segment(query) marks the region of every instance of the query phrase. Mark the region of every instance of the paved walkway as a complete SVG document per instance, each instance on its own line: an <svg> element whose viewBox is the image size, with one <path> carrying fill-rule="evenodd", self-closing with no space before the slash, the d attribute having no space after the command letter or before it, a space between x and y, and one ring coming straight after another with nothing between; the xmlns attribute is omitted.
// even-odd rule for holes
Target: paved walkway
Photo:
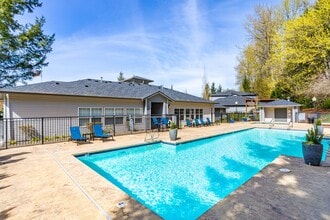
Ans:
<svg viewBox="0 0 330 220"><path fill-rule="evenodd" d="M159 217L77 160L73 154L109 149L144 143L145 133L115 137L115 141L104 142L100 141L95 141L91 144L76 145L75 143L68 142L0 150L0 219L150 219L159 219ZM330 219L330 193L329 189L330 177L330 167L311 167L304 164L301 159L286 157L280 157L250 180L231 195L216 205L201 217L201 219L245 219L255 217L259 219ZM253 127L268 127L264 125L245 123L234 123L217 126L198 128L185 128L179 130L180 142ZM168 132L160 132L159 140L169 141ZM296 124L293 129L306 129L312 126L307 124ZM287 167L293 172L285 174L277 170L282 167ZM123 208L119 208L115 205L121 201L125 201L127 205Z"/></svg>

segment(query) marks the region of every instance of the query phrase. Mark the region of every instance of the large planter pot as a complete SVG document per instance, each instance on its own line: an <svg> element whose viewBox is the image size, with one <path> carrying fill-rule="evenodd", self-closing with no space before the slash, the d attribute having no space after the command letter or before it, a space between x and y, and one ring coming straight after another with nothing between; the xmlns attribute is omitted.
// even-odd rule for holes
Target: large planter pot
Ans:
<svg viewBox="0 0 330 220"><path fill-rule="evenodd" d="M322 158L323 149L323 145L321 144L309 144L305 142L302 143L302 148L304 160L306 164L315 166L319 166Z"/></svg>
<svg viewBox="0 0 330 220"><path fill-rule="evenodd" d="M177 131L178 133L177 129L170 129L169 132L170 139L171 141L175 141L177 138Z"/></svg>

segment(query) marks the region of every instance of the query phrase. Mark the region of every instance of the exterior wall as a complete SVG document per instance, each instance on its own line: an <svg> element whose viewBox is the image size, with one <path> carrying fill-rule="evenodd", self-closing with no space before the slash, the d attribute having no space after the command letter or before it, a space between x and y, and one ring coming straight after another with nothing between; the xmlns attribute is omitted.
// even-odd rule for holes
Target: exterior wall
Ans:
<svg viewBox="0 0 330 220"><path fill-rule="evenodd" d="M175 109L184 109L183 120L180 121L180 125L186 125L186 109L203 109L203 117L204 119L208 118L213 121L214 115L214 105L209 103L197 103L179 102L171 102L169 109L169 114L175 114ZM193 113L196 115L196 112Z"/></svg>
<svg viewBox="0 0 330 220"><path fill-rule="evenodd" d="M283 106L277 108L285 108L287 109L287 113L286 120L287 122L292 121L290 122L295 123L297 122L297 118L299 113L299 107L287 107ZM267 107L262 109L259 111L264 111L264 118L260 117L260 122L268 122L275 119L276 121L275 114L275 108L273 107Z"/></svg>
<svg viewBox="0 0 330 220"><path fill-rule="evenodd" d="M21 94L10 94L9 97L10 113L9 117L16 118L39 117L49 117L72 116L78 116L78 107L103 107L138 108L143 108L143 104L141 100L132 100L124 99L126 100L103 98L80 97L66 96L35 95Z"/></svg>
<svg viewBox="0 0 330 220"><path fill-rule="evenodd" d="M264 108L264 113L265 113L264 117L264 121L268 121L267 122L274 119L275 115L274 114L274 108Z"/></svg>
<svg viewBox="0 0 330 220"><path fill-rule="evenodd" d="M9 101L5 106L7 110L4 116L6 118L23 118L46 117L78 116L78 109L82 107L90 108L97 107L102 108L102 116L104 113L104 107L115 108L124 108L124 115L126 115L126 108L137 108L141 109L141 113L143 113L143 104L142 100L133 100L125 99L125 100L105 98L78 97L68 96L35 95L24 94L9 94ZM124 116L123 123L116 125L116 133L122 133L128 130L128 118ZM135 124L133 128L139 130L144 129L144 122ZM53 119L53 122L49 122L49 127L53 123L57 123L59 119ZM41 126L39 125L31 125L40 131ZM12 124L10 129L15 129L18 125ZM57 131L57 133L67 133L67 131ZM74 124L80 124L73 121L71 122ZM104 123L103 118L101 123ZM9 102L9 108L7 107Z"/></svg>
<svg viewBox="0 0 330 220"><path fill-rule="evenodd" d="M246 111L249 112L254 109L256 108L252 107L247 107L247 108L244 106L237 106L237 109L236 106L230 106L232 107L227 107L226 109L226 113L237 113L235 112L241 113L245 113Z"/></svg>
<svg viewBox="0 0 330 220"><path fill-rule="evenodd" d="M130 121L129 117L125 117L127 113L126 108L131 108L140 109L140 114L145 114L145 110L150 115L152 102L162 102L164 105L164 114L174 114L174 109L178 108L203 109L203 117L209 117L212 121L212 112L213 104L194 103L182 102L169 102L167 98L161 95L156 95L147 100L119 99L88 97L65 96L49 95L17 94L8 94L9 98L4 101L5 118L12 118L17 120L8 124L6 128L13 131L18 131L22 128L21 119L24 118L57 117L65 117L72 116L78 118L74 118L61 129L55 129L55 128L61 119L57 118L51 119L47 119L47 124L44 120L44 125L52 128L54 131L44 136L56 136L70 133L68 131L70 126L80 125L81 116L78 120L79 108L102 108L102 115L104 115L104 108L123 108L124 110L123 124L116 124L116 134L131 132ZM138 122L134 123L134 130L139 130L150 129L151 125L151 118L148 116L141 116ZM40 122L29 122L23 126L31 126L41 134L42 126ZM17 133L13 132L9 132L6 138L7 140L16 139L17 141ZM106 125L104 117L99 117L104 125ZM87 117L89 121L91 121L91 117ZM80 127L83 129L87 129L87 127ZM167 109L170 104L170 110Z"/></svg>

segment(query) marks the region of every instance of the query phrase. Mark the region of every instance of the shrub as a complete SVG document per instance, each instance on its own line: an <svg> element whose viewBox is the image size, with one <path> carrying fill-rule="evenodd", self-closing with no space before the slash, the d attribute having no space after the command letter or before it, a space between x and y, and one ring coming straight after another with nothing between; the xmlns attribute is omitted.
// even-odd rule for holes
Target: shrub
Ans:
<svg viewBox="0 0 330 220"><path fill-rule="evenodd" d="M316 126L315 130L314 128L308 129L306 136L306 140L307 144L321 144L323 137L323 133L321 136L318 132L318 128Z"/></svg>
<svg viewBox="0 0 330 220"><path fill-rule="evenodd" d="M330 109L330 98L326 98L323 102L322 107L325 109Z"/></svg>
<svg viewBox="0 0 330 220"><path fill-rule="evenodd" d="M170 129L176 129L176 125L175 122L171 121L170 124Z"/></svg>

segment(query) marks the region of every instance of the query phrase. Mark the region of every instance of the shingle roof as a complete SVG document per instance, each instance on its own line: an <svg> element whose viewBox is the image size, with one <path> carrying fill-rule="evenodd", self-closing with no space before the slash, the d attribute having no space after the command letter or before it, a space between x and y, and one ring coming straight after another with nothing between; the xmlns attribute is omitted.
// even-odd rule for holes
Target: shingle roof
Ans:
<svg viewBox="0 0 330 220"><path fill-rule="evenodd" d="M236 96L249 96L253 97L257 95L253 93L243 92L241 92L233 90L226 90L228 91L221 92L214 94L210 95L213 97L221 97Z"/></svg>
<svg viewBox="0 0 330 220"><path fill-rule="evenodd" d="M260 106L265 107L273 107L288 106L300 106L302 105L291 101L279 99L280 100L271 101L273 102L263 103L259 103Z"/></svg>
<svg viewBox="0 0 330 220"><path fill-rule="evenodd" d="M142 82L146 84L151 83L149 82L153 82L153 80L148 79L138 76L133 76L133 77L123 80L123 82Z"/></svg>
<svg viewBox="0 0 330 220"><path fill-rule="evenodd" d="M231 96L224 98L220 98L213 101L218 104L215 104L215 108L222 108L228 106L245 106L246 102L246 98L242 96ZM236 103L237 101L237 105Z"/></svg>
<svg viewBox="0 0 330 220"><path fill-rule="evenodd" d="M151 85L145 84L140 84L124 82L116 82L100 80L90 79L86 79L70 82L52 81L21 86L5 88L0 89L0 92L15 93L45 94L54 95L86 96L93 97L125 98L130 99L143 99L152 96L153 94L160 93L175 101L190 102L214 103L210 101L205 99L181 92L173 90L160 86Z"/></svg>

